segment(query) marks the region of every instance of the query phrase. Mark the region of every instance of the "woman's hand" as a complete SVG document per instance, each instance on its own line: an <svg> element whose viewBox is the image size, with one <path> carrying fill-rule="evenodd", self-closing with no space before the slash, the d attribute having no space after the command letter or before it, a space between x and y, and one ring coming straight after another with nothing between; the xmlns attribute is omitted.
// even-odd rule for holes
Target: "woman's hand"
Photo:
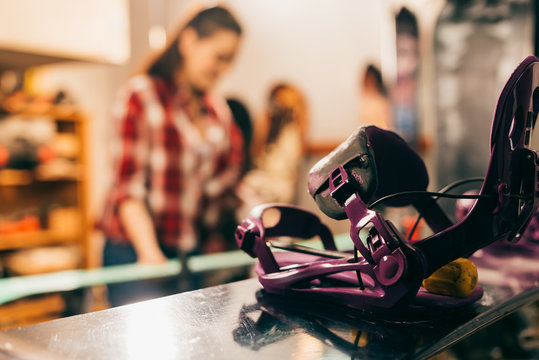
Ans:
<svg viewBox="0 0 539 360"><path fill-rule="evenodd" d="M138 256L137 263L142 264L161 264L167 262L168 260L164 254L160 251L156 251L151 253L141 254Z"/></svg>
<svg viewBox="0 0 539 360"><path fill-rule="evenodd" d="M137 256L137 263L144 264L158 264L166 262L167 259L161 250L158 243L154 228L154 225L149 213L143 201L135 199L129 199L121 203L119 211L120 218L135 249Z"/></svg>

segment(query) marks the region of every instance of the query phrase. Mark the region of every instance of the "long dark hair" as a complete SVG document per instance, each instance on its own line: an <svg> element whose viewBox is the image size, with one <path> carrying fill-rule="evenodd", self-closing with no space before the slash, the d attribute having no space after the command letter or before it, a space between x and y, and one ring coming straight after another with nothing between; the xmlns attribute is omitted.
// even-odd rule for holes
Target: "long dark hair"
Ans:
<svg viewBox="0 0 539 360"><path fill-rule="evenodd" d="M388 92L384 84L380 70L374 65L373 64L369 64L365 70L364 79L368 77L368 76L372 76L373 79L379 93L385 96Z"/></svg>
<svg viewBox="0 0 539 360"><path fill-rule="evenodd" d="M291 91L296 95L298 102L295 106L299 106L304 107L305 105L303 96L299 90L289 84L281 83L275 86L271 91L269 97L269 127L266 142L266 147L276 141L282 130L287 125L295 121L299 123L301 121L294 112L294 106L290 104L282 104L278 98L279 93L285 90Z"/></svg>
<svg viewBox="0 0 539 360"><path fill-rule="evenodd" d="M158 77L168 81L172 80L176 71L181 65L182 57L178 48L178 40L185 29L190 28L196 31L199 38L211 37L216 31L224 29L232 31L241 36L242 30L238 22L228 10L222 7L211 7L198 12L188 23L177 31L163 51L153 57L141 70L142 73L146 73L152 76Z"/></svg>

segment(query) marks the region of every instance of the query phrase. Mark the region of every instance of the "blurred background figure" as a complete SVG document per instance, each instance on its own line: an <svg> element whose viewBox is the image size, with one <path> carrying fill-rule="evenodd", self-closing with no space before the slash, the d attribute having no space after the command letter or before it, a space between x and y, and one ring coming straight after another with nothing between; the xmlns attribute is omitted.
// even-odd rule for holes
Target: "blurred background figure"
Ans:
<svg viewBox="0 0 539 360"><path fill-rule="evenodd" d="M245 175L238 189L238 193L244 204L243 215L257 204L270 202L291 203L295 202L297 180L303 159L305 144L305 133L307 126L307 106L303 95L298 89L288 84L277 84L270 92L266 112L255 131L252 149L253 163L254 168Z"/></svg>
<svg viewBox="0 0 539 360"><path fill-rule="evenodd" d="M215 226L220 217L208 214L206 209L228 203L224 200L236 185L243 161L242 136L224 99L217 97L211 92L217 81L229 67L236 53L242 31L240 25L227 9L214 7L200 11L174 36L166 48L146 65L139 74L131 78L122 92L114 110L117 135L115 139L116 161L115 179L99 226L106 236L103 258L104 266L136 262L143 263L161 263L172 257L201 252L204 246L199 240L204 226ZM109 300L112 306L146 298L151 298L177 292L177 278L161 282L109 285Z"/></svg>
<svg viewBox="0 0 539 360"><path fill-rule="evenodd" d="M243 140L244 158L244 162L243 171L248 171L252 166L252 161L250 152L250 148L252 143L253 131L253 124L251 116L249 111L243 101L235 98L228 98L227 103L229 107L232 112L234 120L242 132Z"/></svg>
<svg viewBox="0 0 539 360"><path fill-rule="evenodd" d="M209 203L202 218L202 222L199 227L199 240L202 245L201 249L202 253L213 253L238 249L234 237L234 233L238 222L235 215L237 207L241 206L241 202L234 191L229 191L223 196L216 201ZM226 101L232 113L233 120L241 132L242 137L243 161L240 167L238 178L242 177L252 168L252 161L250 153L250 147L252 143L253 131L253 123L249 112L247 108L241 100L234 98L228 98ZM217 276L209 276L209 284L203 284L206 286L228 281L229 277L225 274L213 274Z"/></svg>
<svg viewBox="0 0 539 360"><path fill-rule="evenodd" d="M375 66L369 63L365 70L360 84L362 99L360 111L360 125L374 125L383 129L392 129L393 127L391 108L386 87L385 87L380 70Z"/></svg>
<svg viewBox="0 0 539 360"><path fill-rule="evenodd" d="M417 21L415 15L404 6L396 16L397 78L396 83L391 90L391 101L393 106L394 128L398 134L402 136L412 147L417 148L419 133L419 126L417 96L419 64L419 35Z"/></svg>

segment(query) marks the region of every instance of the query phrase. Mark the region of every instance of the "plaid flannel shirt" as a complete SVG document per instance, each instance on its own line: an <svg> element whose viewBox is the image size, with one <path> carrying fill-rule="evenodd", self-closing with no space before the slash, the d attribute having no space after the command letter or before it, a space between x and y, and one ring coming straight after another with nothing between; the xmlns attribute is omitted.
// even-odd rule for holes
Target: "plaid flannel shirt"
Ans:
<svg viewBox="0 0 539 360"><path fill-rule="evenodd" d="M225 101L209 94L203 96L205 108L201 121L205 129L204 137L189 119L189 93L184 90L162 80L144 75L138 75L129 81L112 112L116 127L113 155L115 159L114 183L107 200L103 215L98 226L111 241L124 242L130 241L119 218L119 205L125 200L131 198L142 200L147 206L155 227L157 238L163 247L175 247L187 236L196 239L195 223L204 212L203 206L237 184L243 159L242 136Z"/></svg>

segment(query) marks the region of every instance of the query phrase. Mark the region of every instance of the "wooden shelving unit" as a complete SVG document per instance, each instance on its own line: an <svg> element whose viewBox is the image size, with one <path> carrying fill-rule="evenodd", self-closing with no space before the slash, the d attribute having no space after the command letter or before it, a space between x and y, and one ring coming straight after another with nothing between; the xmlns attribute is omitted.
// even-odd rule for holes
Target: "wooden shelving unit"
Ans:
<svg viewBox="0 0 539 360"><path fill-rule="evenodd" d="M43 171L46 164L41 165L31 170L18 170L6 168L0 170L0 216L8 216L13 213L20 213L31 207L39 216L41 224L40 229L10 233L0 233L0 257L9 255L19 249L25 249L41 246L64 244L74 245L80 247L82 256L81 266L88 267L88 256L90 247L89 238L87 179L87 123L86 116L74 106L51 106L43 111L37 112L26 109L19 113L9 115L48 120L55 123L57 134L68 134L77 141L77 155L69 161L64 161L70 166L64 166L62 171Z"/></svg>
<svg viewBox="0 0 539 360"><path fill-rule="evenodd" d="M91 246L89 242L91 229L88 219L88 192L87 119L83 112L72 106L52 106L38 109L29 107L0 118L0 122L10 117L24 117L29 121L46 119L54 124L55 136L66 136L70 138L74 156L67 158L58 157L64 164L55 170L50 163L43 163L30 170L20 170L0 167L0 220L8 218L32 209L39 219L40 228L29 228L11 231L0 231L0 264L3 264L3 276L26 275L66 269L88 267L90 263ZM18 300L0 307L0 314L9 314L9 316L0 316L0 330L27 325L62 317L69 302L62 294L40 295Z"/></svg>
<svg viewBox="0 0 539 360"><path fill-rule="evenodd" d="M78 244L83 236L82 234L78 236L66 236L49 229L43 230L31 231L5 235L1 235L0 239L0 251L28 248L39 246L63 244Z"/></svg>
<svg viewBox="0 0 539 360"><path fill-rule="evenodd" d="M70 257L80 259L77 263L66 261L71 266L85 268L95 264L90 238L92 227L88 214L88 163L87 148L89 132L87 118L78 107L69 105L50 105L40 103L40 98L29 99L27 106L16 101L10 103L17 105L12 108L6 107L7 94L0 94L0 105L14 116L45 118L55 123L58 131L76 135L79 150L75 159L69 159L72 163L65 162L62 172L46 164L30 170L20 170L0 168L0 224L3 220L7 226L0 229L0 277L29 274L41 268L45 271L57 270L56 266L43 267L44 259L60 262L60 258L66 259L61 252L47 256L35 256L39 250L63 248L76 249ZM40 87L27 79L28 71L33 67L70 61L105 64L122 64L129 60L130 53L129 10L126 1L114 0L96 12L94 4L73 2L66 0L55 0L50 4L35 2L29 8L26 2L11 1L0 12L0 71L9 70L26 81L9 90L2 89L12 95L12 90L23 90L31 93L42 91ZM34 296L0 306L0 330L30 324L65 315L64 293ZM13 231L11 223L27 212L39 217L40 226ZM58 12L60 8L71 16L58 21ZM25 273L13 271L14 263L21 264ZM0 112L0 123L5 117ZM104 41L93 41L98 38Z"/></svg>

